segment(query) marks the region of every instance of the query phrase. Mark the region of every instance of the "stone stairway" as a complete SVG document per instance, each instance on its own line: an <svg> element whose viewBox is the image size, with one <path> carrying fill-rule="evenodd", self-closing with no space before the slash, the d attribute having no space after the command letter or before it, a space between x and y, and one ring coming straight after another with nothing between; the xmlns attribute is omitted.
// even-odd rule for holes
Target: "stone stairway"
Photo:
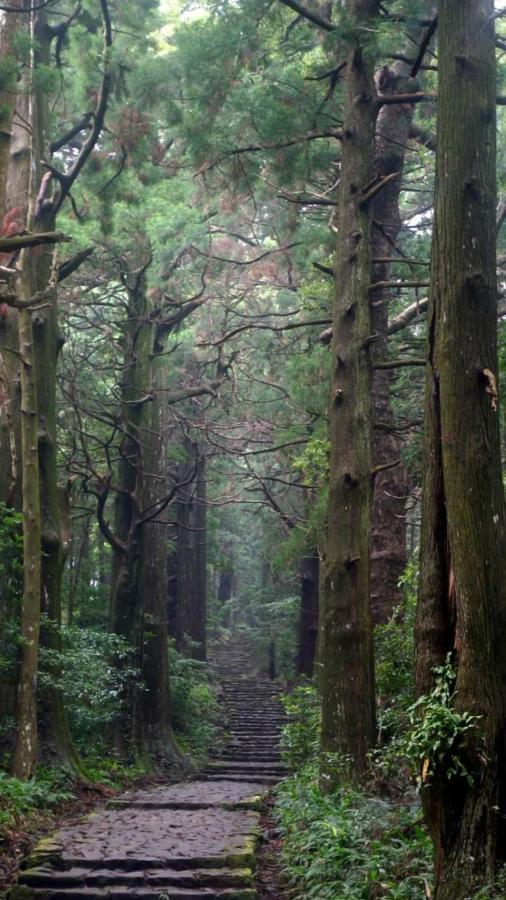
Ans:
<svg viewBox="0 0 506 900"><path fill-rule="evenodd" d="M285 774L285 767L280 761L278 743L283 720L278 687L257 675L257 663L254 654L245 642L238 642L219 649L214 667L223 684L224 705L228 716L228 730L224 748L195 780L125 793L79 823L62 829L51 838L39 843L21 874L18 885L11 889L8 900L130 900L137 897L147 900L252 900L256 897L255 878L255 854L260 837L259 812L265 792Z"/></svg>

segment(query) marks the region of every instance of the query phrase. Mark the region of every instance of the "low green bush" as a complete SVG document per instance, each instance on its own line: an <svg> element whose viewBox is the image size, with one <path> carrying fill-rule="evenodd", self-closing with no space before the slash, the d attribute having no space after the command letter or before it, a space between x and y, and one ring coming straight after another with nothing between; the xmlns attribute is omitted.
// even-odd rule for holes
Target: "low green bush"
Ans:
<svg viewBox="0 0 506 900"><path fill-rule="evenodd" d="M62 771L40 767L36 777L27 781L19 780L0 770L0 833L9 829L22 827L27 817L36 809L48 811L73 798L72 787L67 774Z"/></svg>
<svg viewBox="0 0 506 900"><path fill-rule="evenodd" d="M103 751L106 747L109 728L122 711L122 698L128 696L128 686L139 677L138 670L131 664L131 650L126 641L119 636L99 630L69 626L62 626L62 654L41 646L40 653L40 672L39 681L41 692L50 683L56 683L61 688L72 734L80 750L86 755L92 747L95 751Z"/></svg>
<svg viewBox="0 0 506 900"><path fill-rule="evenodd" d="M191 755L198 766L205 761L211 748L215 744L218 734L219 704L216 692L210 678L207 663L185 657L176 651L175 647L169 646L170 693L171 699L171 715L174 731L179 744L183 750Z"/></svg>
<svg viewBox="0 0 506 900"><path fill-rule="evenodd" d="M318 694L313 683L307 681L297 685L290 693L284 694L281 698L288 720L283 730L281 741L281 748L284 759L294 770L312 759L316 758L319 752L319 738L321 719L321 709Z"/></svg>
<svg viewBox="0 0 506 900"><path fill-rule="evenodd" d="M426 886L430 883L432 864L430 840L422 824L419 804L415 793L399 802L344 785L336 792L327 796L319 791L317 765L313 762L308 764L294 776L280 783L276 791L275 815L283 842L282 859L285 878L293 890L292 900L375 900L380 897L395 900L417 900L426 895Z"/></svg>

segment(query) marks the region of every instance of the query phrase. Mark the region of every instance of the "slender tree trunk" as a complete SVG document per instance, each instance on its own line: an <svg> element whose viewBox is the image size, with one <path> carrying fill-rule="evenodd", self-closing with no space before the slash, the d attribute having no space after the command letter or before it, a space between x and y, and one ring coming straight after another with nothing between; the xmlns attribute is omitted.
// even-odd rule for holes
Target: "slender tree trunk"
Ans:
<svg viewBox="0 0 506 900"><path fill-rule="evenodd" d="M405 510L410 480L401 458L401 441L394 431L395 420L391 402L392 373L386 370L376 369L373 373L372 391L375 427L374 436L374 465L386 465L398 461L396 465L379 473L375 479L374 488L371 566L371 611L375 622L386 622L404 599L398 583L407 563ZM396 255L395 246L401 226L399 202L409 131L414 116L414 105L392 105L381 107L377 120L375 154L375 171L378 176L398 175L383 188L373 201L372 253L374 260L384 260ZM380 288L370 292L372 333L381 337L372 347L372 363L388 358L389 288ZM377 76L378 86L381 92L391 94L416 90L405 63L397 62L390 67L383 67ZM374 261L372 268L372 283L388 282L391 265L386 262Z"/></svg>
<svg viewBox="0 0 506 900"><path fill-rule="evenodd" d="M121 385L123 437L118 468L118 488L115 503L115 536L110 611L110 630L124 638L131 646L134 663L142 673L142 652L144 637L144 590L141 581L141 561L143 557L145 536L141 518L141 509L145 492L145 456L146 434L150 419L149 407L152 381L151 358L154 328L149 321L145 268L141 267L137 273L125 275L123 279L128 298L129 312L123 337L124 347L124 361ZM138 726L138 711L142 706L141 695L143 684L131 687L132 694L124 699L124 713L117 724L115 742L117 747L125 756L133 753L145 764L149 764L143 741L142 728Z"/></svg>
<svg viewBox="0 0 506 900"><path fill-rule="evenodd" d="M38 454L37 450L38 426L36 379L34 368L32 314L29 310L21 310L18 317L21 364L21 397L22 479L23 511L23 595L21 609L21 647L16 706L16 740L13 764L13 775L26 780L34 775L37 758L38 737L37 716L37 677L40 621L41 557L41 521ZM21 293L28 297L32 295L28 250L24 255Z"/></svg>
<svg viewBox="0 0 506 900"><path fill-rule="evenodd" d="M429 320L429 358L427 376L421 554L421 578L417 630L417 678L420 691L431 689L434 668L451 652L457 671L455 706L480 717L477 733L469 736L464 748L458 750L473 780L451 776L442 764L423 790L424 808L435 846L436 900L462 900L493 878L499 858L504 858L506 683L506 571L505 516L501 466L497 395L495 214L496 200L496 92L494 0L441 0L439 11L437 178Z"/></svg>
<svg viewBox="0 0 506 900"><path fill-rule="evenodd" d="M13 13L0 13L0 56L5 62L5 72L0 87L0 220L3 234L20 231L26 226L27 216L30 145L26 129L20 129L20 115L27 112L29 99L26 83L16 93L16 61L12 55L12 39L14 34L28 28L28 17ZM0 499L17 509L21 510L20 433L20 403L17 311L0 303ZM0 255L0 260L3 265L11 264L11 254ZM15 0L13 6L22 9L24 0Z"/></svg>
<svg viewBox="0 0 506 900"><path fill-rule="evenodd" d="M40 375L37 380L37 400L39 420L38 437L42 527L42 608L46 616L46 624L41 633L41 642L52 651L52 660L56 660L61 653L61 585L66 552L62 536L57 467L56 410L56 377L58 356L62 345L62 339L58 325L58 311L54 271L55 251L50 246L40 248L33 255L36 261L33 287L38 291L50 291L45 307L33 316L34 356L37 371ZM52 661L48 668L50 683L44 694L42 729L44 753L53 763L57 763L79 777L85 779L82 765L70 734L59 682L61 666ZM40 161L50 158L49 145L49 114L48 95L36 81L33 97L32 135L33 147L33 203L44 173ZM34 13L34 54L36 66L50 64L50 38L43 11ZM33 231L54 230L55 222L53 209L50 203L47 209L34 218Z"/></svg>
<svg viewBox="0 0 506 900"><path fill-rule="evenodd" d="M2 74L0 82L0 222L3 223L7 209L6 203L8 174L10 159L13 117L16 97L15 92L19 62L12 53L12 38L23 25L20 15L12 12L0 12L0 56L2 60ZM10 10L17 9L22 10L24 5L23 0L13 0Z"/></svg>
<svg viewBox="0 0 506 900"><path fill-rule="evenodd" d="M380 9L376 0L354 0L348 5L354 35L347 61L342 154L339 199L336 275L337 291L331 352L331 393L329 409L330 461L328 518L325 552L322 568L321 642L322 752L321 781L323 789L331 789L335 782L334 753L343 756L349 761L350 776L361 777L367 769L367 753L375 741L375 709L372 628L369 604L370 584L370 542L373 466L371 375L368 341L371 331L369 300L371 207L363 198L372 180L374 164L374 135L377 112L373 74L373 64L360 42Z"/></svg>
<svg viewBox="0 0 506 900"><path fill-rule="evenodd" d="M38 452L38 433L39 425L37 388L38 374L34 349L34 315L30 309L20 310L17 317L21 403L21 475L23 518L23 594L21 606L21 644L16 701L16 739L13 763L13 775L26 780L34 775L37 761L38 739L37 704L37 681L41 601L41 524L40 479ZM33 226L34 169L27 165L17 171L16 185L20 190L19 213L28 230ZM19 260L19 274L15 288L20 299L28 299L35 293L37 282L36 262L31 250L23 250ZM22 104L28 120L32 121L33 111L32 81L24 86L26 94ZM34 151L33 138L25 134L22 144L28 160L32 159Z"/></svg>
<svg viewBox="0 0 506 900"><path fill-rule="evenodd" d="M181 470L181 476L184 481L195 468L194 480L182 488L178 505L178 547L176 623L176 646L183 652L196 659L206 660L206 608L207 604L206 543L206 502L205 459L201 457L199 445L188 442L187 447L188 458Z"/></svg>
<svg viewBox="0 0 506 900"><path fill-rule="evenodd" d="M149 591L145 592L144 611L144 637L142 659L142 677L144 688L141 694L138 711L139 741L144 743L150 756L160 766L171 766L175 763L182 763L183 757L177 745L171 725L168 650L167 597L168 590L167 545L167 526L156 518L144 526L146 533L140 567L141 584L151 586ZM145 489L144 508L151 507L162 499L165 492L169 492L166 475L167 443L166 437L168 408L163 401L163 393L157 391L157 387L162 387L167 379L167 368L158 363L154 372L154 397L151 409L151 421L148 444L146 450L146 467L149 474Z"/></svg>
<svg viewBox="0 0 506 900"><path fill-rule="evenodd" d="M301 588L301 600L298 638L297 673L309 678L313 677L317 641L319 605L319 578L320 560L318 552L314 551L303 558L300 568Z"/></svg>

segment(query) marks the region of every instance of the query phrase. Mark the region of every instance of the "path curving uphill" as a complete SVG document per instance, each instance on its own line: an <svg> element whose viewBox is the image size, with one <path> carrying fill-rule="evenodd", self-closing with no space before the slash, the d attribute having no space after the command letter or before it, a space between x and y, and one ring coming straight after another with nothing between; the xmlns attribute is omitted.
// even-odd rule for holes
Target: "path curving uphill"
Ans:
<svg viewBox="0 0 506 900"><path fill-rule="evenodd" d="M217 656L216 669L223 683L224 701L228 719L228 739L223 750L195 780L128 792L109 802L107 807L86 817L82 822L60 830L52 838L41 841L30 856L17 884L9 893L9 900L126 900L137 897L147 900L218 900L252 900L256 897L255 878L255 857L260 835L260 809L263 797L269 788L285 774L285 768L280 761L278 745L283 716L277 686L257 676L255 657L246 644L235 644L230 649L223 647Z"/></svg>

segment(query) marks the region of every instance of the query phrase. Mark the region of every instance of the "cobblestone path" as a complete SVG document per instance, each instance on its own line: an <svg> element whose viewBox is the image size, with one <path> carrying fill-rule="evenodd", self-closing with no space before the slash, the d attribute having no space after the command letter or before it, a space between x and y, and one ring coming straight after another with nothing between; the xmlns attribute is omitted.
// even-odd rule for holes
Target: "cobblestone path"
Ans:
<svg viewBox="0 0 506 900"><path fill-rule="evenodd" d="M244 646L221 650L216 668L223 681L225 704L228 715L229 740L222 751L195 780L128 792L109 802L107 807L86 817L81 823L64 828L35 848L16 886L10 890L9 900L75 900L111 898L118 900L137 897L149 900L195 900L218 898L225 900L252 900L256 897L255 880L255 854L260 835L260 809L263 795L285 772L279 758L278 741L283 718L277 688L256 676L254 658Z"/></svg>

